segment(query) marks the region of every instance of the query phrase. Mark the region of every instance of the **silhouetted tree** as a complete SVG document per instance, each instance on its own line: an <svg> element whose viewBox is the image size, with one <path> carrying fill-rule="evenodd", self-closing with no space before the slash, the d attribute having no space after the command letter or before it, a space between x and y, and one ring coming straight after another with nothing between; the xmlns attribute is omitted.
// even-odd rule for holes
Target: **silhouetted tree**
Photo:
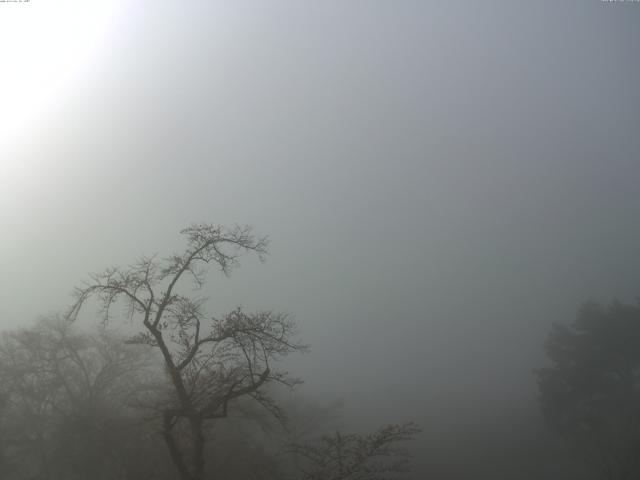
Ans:
<svg viewBox="0 0 640 480"><path fill-rule="evenodd" d="M412 439L420 431L414 423L408 423L401 425L389 425L381 428L373 433L364 435L356 434L344 434L338 431L332 435L326 435L312 443L293 443L287 451L296 456L294 478L302 480L383 480L408 471L409 453L403 443Z"/></svg>
<svg viewBox="0 0 640 480"><path fill-rule="evenodd" d="M640 477L640 307L615 303L606 308L590 303L582 307L573 326L554 325L546 344L546 351L552 365L537 372L542 409L550 425L573 444L596 469L607 479L634 479Z"/></svg>
<svg viewBox="0 0 640 480"><path fill-rule="evenodd" d="M149 345L159 350L162 363L170 384L170 392L164 397L147 404L162 415L162 433L171 458L182 480L200 480L204 478L205 464L205 423L228 416L230 408L241 398L251 398L279 418L284 413L264 387L274 382L294 387L300 381L272 367L274 361L292 352L304 350L304 346L296 341L296 325L287 315L268 311L249 314L238 308L219 318L206 313L206 299L194 294L194 289L201 289L206 283L206 265L215 265L227 276L237 264L239 255L253 251L262 259L267 252L267 239L254 237L249 227L224 228L212 225L194 225L181 232L188 238L186 250L162 260L154 257L143 258L127 268L113 268L92 277L90 281L75 291L76 299L67 316L73 319L88 299L95 297L101 302L104 322L109 322L111 306L121 299L127 307L128 316L141 330L130 338L130 342ZM190 280L192 289L180 290Z"/></svg>
<svg viewBox="0 0 640 480"><path fill-rule="evenodd" d="M116 478L128 451L124 447L133 432L131 419L132 413L126 406L126 400L142 381L142 373L145 362L144 350L124 345L121 338L105 331L90 335L76 332L69 323L58 319L47 319L32 327L4 333L0 342L0 393L3 399L2 422L3 458L11 470L2 474L3 479L16 478L57 479Z"/></svg>

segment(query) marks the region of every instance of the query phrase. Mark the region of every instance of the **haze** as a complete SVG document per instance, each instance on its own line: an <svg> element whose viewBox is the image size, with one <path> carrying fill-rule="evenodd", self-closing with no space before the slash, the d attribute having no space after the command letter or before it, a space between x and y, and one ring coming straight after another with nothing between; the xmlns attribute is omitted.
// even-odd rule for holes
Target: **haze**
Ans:
<svg viewBox="0 0 640 480"><path fill-rule="evenodd" d="M172 2L144 1L111 3L99 37L75 58L70 45L87 41L82 31L65 47L71 58L60 78L55 67L37 70L46 59L36 47L24 52L39 80L19 77L3 68L0 84L4 99L9 84L27 99L59 82L18 124L3 116L6 135L0 143L0 265L0 326L5 329L28 325L41 316L67 308L72 288L91 273L112 265L126 265L145 253L165 255L184 246L178 231L193 222L252 225L258 234L270 235L270 253L265 265L250 258L228 279L212 271L208 291L214 313L239 305L294 313L311 353L290 359L290 369L305 379L304 394L324 401L344 400L344 423L359 426L414 419L425 430L414 448L416 479L437 471L437 478L467 478L443 459L486 443L469 432L500 430L538 422L534 370L545 364L543 344L553 322L570 322L582 301L636 300L640 277L640 195L639 3L590 1L482 2L378 1L326 2ZM460 453L461 462L474 465L474 478L526 478L504 472L500 449L481 460ZM15 15L26 27L45 2L35 0L22 4L0 3L0 19ZM48 37L36 37L43 46L63 34L73 8L56 17ZM1 42L0 58L22 55L20 42Z"/></svg>

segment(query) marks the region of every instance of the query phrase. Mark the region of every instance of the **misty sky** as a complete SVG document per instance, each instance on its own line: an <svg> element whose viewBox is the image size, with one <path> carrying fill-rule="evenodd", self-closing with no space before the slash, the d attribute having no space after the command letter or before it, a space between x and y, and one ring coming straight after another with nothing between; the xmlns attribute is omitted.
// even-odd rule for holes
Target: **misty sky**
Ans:
<svg viewBox="0 0 640 480"><path fill-rule="evenodd" d="M167 254L182 247L179 230L192 222L250 224L271 238L271 255L265 265L249 257L230 280L211 275L212 313L220 313L237 305L293 312L312 353L291 362L291 369L305 377L307 390L359 406L359 414L378 422L464 415L473 408L488 412L535 399L533 369L544 363L542 344L552 321L571 321L581 301L635 300L640 292L640 64L638 56L640 4L591 1L467 1L179 2L143 0L114 3L107 20L93 16L102 29L88 50L57 65L38 78L19 78L21 70L4 70L2 58L19 50L20 41L0 45L0 89L29 82L28 96L53 88L28 118L0 141L0 327L27 325L38 316L66 308L72 288L90 273L111 265L125 265L144 253ZM40 48L73 31L72 9L49 20L47 38L38 37L24 62L38 66ZM0 19L19 11L26 30L45 0L0 5ZM84 45L82 35L62 45ZM5 125L15 118L5 110Z"/></svg>

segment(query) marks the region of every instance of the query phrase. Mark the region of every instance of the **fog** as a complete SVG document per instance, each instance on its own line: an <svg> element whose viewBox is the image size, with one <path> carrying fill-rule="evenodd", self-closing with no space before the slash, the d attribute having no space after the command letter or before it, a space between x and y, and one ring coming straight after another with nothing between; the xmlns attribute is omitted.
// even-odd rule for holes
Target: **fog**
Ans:
<svg viewBox="0 0 640 480"><path fill-rule="evenodd" d="M185 247L179 230L194 222L251 225L257 234L270 236L270 253L264 264L248 255L228 279L212 268L205 291L216 316L237 306L291 312L310 353L288 357L286 367L305 381L300 394L321 402L343 401L343 426L356 429L413 420L424 430L412 446L414 478L561 478L560 443L547 430L539 410L535 370L546 365L544 342L554 322L571 323L582 301L635 303L639 285L640 71L638 56L640 6L632 2L569 1L505 2L356 1L350 2L153 2L113 2L106 27L90 53L75 63L47 101L0 143L0 226L0 328L28 326L41 316L65 310L72 302L71 291L91 273L154 253L162 257ZM18 14L27 27L44 2L34 0L23 4L0 4L0 18ZM43 44L65 34L67 17L52 18L51 39L36 37ZM531 442L541 452L521 461L516 452ZM0 58L19 47L21 36L0 46ZM25 71L2 69L1 83ZM34 95L49 79L33 82ZM34 54L24 62L43 61Z"/></svg>

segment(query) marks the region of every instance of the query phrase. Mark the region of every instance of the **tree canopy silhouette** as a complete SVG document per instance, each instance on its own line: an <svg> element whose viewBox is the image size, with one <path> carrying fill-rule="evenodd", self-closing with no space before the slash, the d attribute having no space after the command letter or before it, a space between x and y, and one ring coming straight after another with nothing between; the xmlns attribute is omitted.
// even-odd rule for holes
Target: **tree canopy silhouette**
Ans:
<svg viewBox="0 0 640 480"><path fill-rule="evenodd" d="M226 228L212 225L193 225L182 232L188 240L185 249L166 258L144 257L129 266L104 270L75 290L75 300L64 317L45 318L33 326L6 332L0 337L0 476L6 480L157 479L200 480L218 478L320 480L401 478L407 471L409 454L404 444L420 431L413 423L383 426L369 434L336 432L326 436L333 410L313 409L299 398L285 423L286 398L276 384L293 387L301 381L276 366L281 357L307 349L297 338L296 323L288 315L268 310L251 313L239 308L218 316L207 313L208 300L199 294L206 285L207 266L216 266L226 276L237 266L241 254L255 253L262 259L267 252L267 239L254 236L249 227ZM90 299L97 300L102 322L88 330L73 322ZM114 331L115 305L123 306L127 322Z"/></svg>
<svg viewBox="0 0 640 480"><path fill-rule="evenodd" d="M546 351L552 365L537 371L541 405L546 418L551 427L569 440L591 465L607 479L620 479L637 478L640 473L640 306L623 304L616 302L607 307L591 303L584 305L572 326L555 325L546 343Z"/></svg>
<svg viewBox="0 0 640 480"><path fill-rule="evenodd" d="M128 342L149 345L159 350L171 387L166 398L155 399L149 407L161 412L163 423L163 436L172 460L182 480L201 480L205 474L205 422L227 417L236 400L250 397L278 418L284 413L265 387L275 382L292 387L300 381L273 367L273 363L287 354L305 350L305 346L296 340L296 325L288 315L271 311L248 313L239 308L219 317L211 316L206 309L206 298L195 294L206 284L206 266L216 265L224 275L229 275L243 253L255 253L262 259L267 253L267 239L254 236L250 227L225 228L221 226L204 224L191 226L181 232L187 239L187 248L164 259L145 257L127 268L112 268L93 276L90 281L75 290L75 300L67 316L73 319L89 298L96 297L101 304L104 323L109 321L112 306L119 301L124 301L129 317L140 329ZM190 282L192 288L185 291L185 283Z"/></svg>

